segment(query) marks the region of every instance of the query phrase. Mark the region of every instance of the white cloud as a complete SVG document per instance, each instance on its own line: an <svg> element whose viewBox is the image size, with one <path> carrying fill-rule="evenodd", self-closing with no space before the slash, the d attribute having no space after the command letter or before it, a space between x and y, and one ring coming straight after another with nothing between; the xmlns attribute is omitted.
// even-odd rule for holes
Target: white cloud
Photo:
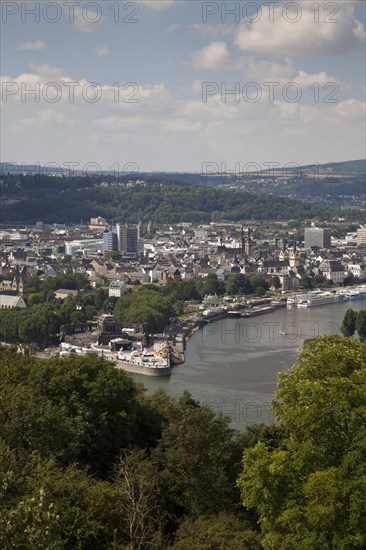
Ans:
<svg viewBox="0 0 366 550"><path fill-rule="evenodd" d="M192 90L194 94L201 94L202 92L202 81L197 79L197 80L194 81L192 85Z"/></svg>
<svg viewBox="0 0 366 550"><path fill-rule="evenodd" d="M211 42L209 45L200 50L193 52L190 57L190 62L194 69L215 70L232 70L240 74L230 83L227 78L217 82L218 86L226 84L228 89L235 88L235 85L242 85L252 82L258 83L262 88L265 83L272 83L282 86L291 82L295 82L302 88L308 88L316 83L323 86L329 83L333 83L337 86L341 86L345 89L348 88L336 78L327 74L324 70L317 73L308 73L303 70L296 70L291 60L287 58L280 63L263 60L259 60L254 57L243 57L233 58L230 53L225 42ZM196 80L193 84L192 89L194 93L199 93L202 89L202 80Z"/></svg>
<svg viewBox="0 0 366 550"><path fill-rule="evenodd" d="M222 23L220 24L206 24L200 23L202 24L194 24L189 26L189 29L193 30L202 36L214 38L222 38L227 36L234 35L238 25L230 25Z"/></svg>
<svg viewBox="0 0 366 550"><path fill-rule="evenodd" d="M23 50L42 50L44 49L46 45L45 44L42 40L38 40L34 42L25 42L21 43L18 45L18 49Z"/></svg>
<svg viewBox="0 0 366 550"><path fill-rule="evenodd" d="M97 57L101 58L110 55L110 51L108 47L109 46L104 45L96 47L95 52L97 56Z"/></svg>
<svg viewBox="0 0 366 550"><path fill-rule="evenodd" d="M196 132L202 129L202 123L199 121L194 121L186 119L170 119L161 122L161 127L164 131L180 133L187 133Z"/></svg>
<svg viewBox="0 0 366 550"><path fill-rule="evenodd" d="M337 104L336 109L338 115L343 118L357 122L364 121L366 116L366 102L364 101L353 99L348 99Z"/></svg>
<svg viewBox="0 0 366 550"><path fill-rule="evenodd" d="M308 73L303 70L296 70L292 64L291 60L287 59L282 63L274 63L262 60L257 61L253 58L243 59L242 65L246 80L253 81L260 83L271 82L281 85L289 84L290 82L294 82L303 89L312 86L316 83L323 86L329 83L333 83L339 86L344 86L336 77L329 75L324 71L316 73Z"/></svg>
<svg viewBox="0 0 366 550"><path fill-rule="evenodd" d="M102 118L93 120L92 125L93 127L102 128L109 131L114 130L120 130L131 129L144 126L145 127L152 125L156 126L156 121L147 119L141 116L133 116L127 117L123 116L109 116L111 117Z"/></svg>
<svg viewBox="0 0 366 550"><path fill-rule="evenodd" d="M20 119L19 124L20 126L33 127L41 127L43 128L50 125L59 124L65 124L67 120L63 114L52 109L48 108L39 112L36 116L30 117ZM67 123L72 124L71 119Z"/></svg>
<svg viewBox="0 0 366 550"><path fill-rule="evenodd" d="M354 35L359 42L364 42L366 38L366 33L365 28L362 22L355 20L355 24L353 30Z"/></svg>
<svg viewBox="0 0 366 550"><path fill-rule="evenodd" d="M164 83L139 85L136 91L137 104L123 101L133 90L121 90L121 100L117 102L109 85L101 82L102 99L94 104L87 103L82 94L83 87L90 85L88 79L78 79L74 105L69 105L67 88L63 84L74 80L63 69L46 64L31 64L32 72L19 75L15 78L4 77L2 79L25 84L31 90L36 83L58 82L62 87L63 97L57 104L48 104L41 98L40 104L35 104L31 97L23 105L19 95L8 100L19 101L16 110L6 106L10 143L6 146L11 158L16 147L24 149L31 157L41 153L55 159L55 136L59 137L57 152L59 163L69 158L82 162L92 159L103 165L121 158L121 146L123 151L123 158L133 160L146 169L199 169L203 161L227 162L230 166L240 162L258 161L269 160L279 162L320 162L325 158L359 156L364 142L365 103L350 97L336 104L323 103L325 93L321 90L319 103L315 104L313 93L307 87L318 81L320 86L335 79L323 71L312 73L296 69L288 58L283 64L243 56L235 61L224 44L218 48L220 64L225 58L231 68L240 69L242 78L234 73L232 82L226 82L229 91L235 83L276 81L281 83L295 81L304 88L304 103L291 103L284 100L281 87L276 88L275 102L268 101L268 91L263 88L263 95L256 104L242 98L236 103L231 96L225 103L218 92L204 103L201 98L202 83L200 78L190 84L188 99L179 99L173 95ZM213 67L207 54L203 64ZM339 135L347 135L347 142L339 139ZM71 133L69 125L74 122Z"/></svg>
<svg viewBox="0 0 366 550"><path fill-rule="evenodd" d="M365 36L364 25L356 19L354 8L355 4L354 0L349 0L345 2L331 3L320 2L319 22L314 22L315 14L310 8L312 3L295 3L300 11L296 12L290 8L286 11L282 11L287 4L283 1L274 5L273 22L267 14L252 24L246 21L242 21L235 38L236 45L243 50L263 54L275 56L289 55L294 56L303 56L317 54L345 54L361 47ZM333 4L339 12L332 14L331 8ZM290 23L289 18L295 22Z"/></svg>
<svg viewBox="0 0 366 550"><path fill-rule="evenodd" d="M85 33L89 33L98 31L101 26L103 22L102 10L98 3L94 3L99 9L95 9L93 6L89 6L87 10L79 7L75 7L74 12L74 27L77 31Z"/></svg>
<svg viewBox="0 0 366 550"><path fill-rule="evenodd" d="M30 63L29 66L36 74L45 77L59 77L64 74L64 70L61 68L47 64L48 63L42 64L40 64Z"/></svg>
<svg viewBox="0 0 366 550"><path fill-rule="evenodd" d="M138 0L139 4L140 4L147 7L147 8L159 11L169 8L175 4L176 4L177 0Z"/></svg>
<svg viewBox="0 0 366 550"><path fill-rule="evenodd" d="M225 42L221 41L216 41L211 43L203 48L192 53L190 57L190 62L193 68L209 70L216 69L228 68L232 62L231 55Z"/></svg>
<svg viewBox="0 0 366 550"><path fill-rule="evenodd" d="M211 97L207 102L202 102L202 100L192 100L184 101L177 105L174 112L174 115L180 118L190 118L193 120L210 121L220 119L225 122L228 119L234 119L237 117L239 108L242 112L244 110L240 104L224 103L219 95Z"/></svg>
<svg viewBox="0 0 366 550"><path fill-rule="evenodd" d="M180 29L182 27L179 24L173 23L167 27L166 30L168 32L173 32Z"/></svg>

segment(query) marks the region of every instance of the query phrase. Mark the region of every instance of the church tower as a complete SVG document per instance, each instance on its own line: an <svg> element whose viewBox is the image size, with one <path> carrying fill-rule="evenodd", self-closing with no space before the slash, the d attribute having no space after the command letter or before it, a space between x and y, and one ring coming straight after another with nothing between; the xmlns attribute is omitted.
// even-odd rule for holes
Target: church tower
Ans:
<svg viewBox="0 0 366 550"><path fill-rule="evenodd" d="M17 292L18 294L19 292L20 281L21 277L19 267L20 266L16 265L12 286L12 290Z"/></svg>
<svg viewBox="0 0 366 550"><path fill-rule="evenodd" d="M245 241L245 255L248 257L250 257L251 253L251 230L249 226L247 229L247 237Z"/></svg>
<svg viewBox="0 0 366 550"><path fill-rule="evenodd" d="M28 271L26 266L24 266L21 271L20 273L20 277L19 284L17 290L20 294L26 294L28 290Z"/></svg>

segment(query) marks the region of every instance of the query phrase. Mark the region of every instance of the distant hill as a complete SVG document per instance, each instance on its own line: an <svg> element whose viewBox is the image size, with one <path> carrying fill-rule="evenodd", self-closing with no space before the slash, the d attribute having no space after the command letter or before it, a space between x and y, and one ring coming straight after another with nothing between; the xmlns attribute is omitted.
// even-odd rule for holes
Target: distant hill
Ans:
<svg viewBox="0 0 366 550"><path fill-rule="evenodd" d="M177 223L183 221L201 223L224 220L232 221L249 220L307 220L311 219L328 220L341 216L353 220L361 218L361 214L356 210L351 211L324 204L317 204L275 196L271 193L250 193L243 190L236 190L162 180L147 179L146 184L125 184L111 178L99 177L66 177L19 175L8 175L1 178L1 223L35 223L38 219L48 223L76 223L100 215L108 219L133 222L154 220L159 223Z"/></svg>
<svg viewBox="0 0 366 550"><path fill-rule="evenodd" d="M66 198L59 193L67 193L66 189L71 189L68 180L75 182L71 187L80 189L87 188L89 197L81 197L79 207L73 203L68 206L70 211L64 213L65 219L71 220L83 218L99 212L93 205L99 203L98 198L106 194L101 189L92 206L91 199L92 190L102 182L116 180L125 183L139 179L150 182L181 183L198 187L202 186L250 193L252 198L255 194L270 196L272 202L276 196L281 202L284 197L307 203L327 206L332 205L344 208L363 208L366 197L366 159L361 159L316 165L307 165L295 168L276 168L276 170L242 174L224 173L209 174L173 172L122 172L117 177L110 171L105 171L101 174L89 172L87 175L77 170L70 178L69 169L47 167L43 168L38 165L18 165L11 163L0 163L2 179L7 181L2 186L1 197L2 215L3 219L24 220L33 218L27 211L27 205L37 209L32 197L25 198L31 188L36 195L42 188L41 199L49 202L48 208L42 208L37 218L43 219L45 215L49 218L60 215L59 208L54 209L54 198L62 205ZM237 219L242 219L234 204L235 215L225 208L221 208L212 197L211 199L216 206L211 208L216 212L215 216L227 214ZM208 211L203 214L196 213L196 221L209 221L214 214ZM125 190L123 195L135 201L136 193ZM255 207L253 215L262 220L262 212ZM183 219L181 209L176 216L172 213L171 218ZM142 210L142 215L154 216L154 211L147 213ZM276 212L273 219L281 219L276 206ZM126 213L133 215L134 204L131 204L131 210ZM114 217L113 208L109 208L110 217ZM272 219L268 209L265 219ZM283 219L288 219L290 214L286 211ZM184 213L190 216L189 209L185 207ZM186 187L185 191L191 193L193 188ZM241 209L242 213L248 216L247 209ZM73 215L75 208L82 213ZM168 212L162 218L169 218ZM13 181L13 185L9 187L9 181ZM10 212L5 213L5 205ZM58 189L54 189L57 181ZM79 182L76 187L75 181ZM44 186L46 179L48 183Z"/></svg>
<svg viewBox="0 0 366 550"><path fill-rule="evenodd" d="M359 159L361 160L356 160L337 162L332 162L324 164L320 164L318 167L320 171L334 171L334 173L341 175L362 174L366 174L366 159ZM301 167L306 171L313 169L314 165L305 165Z"/></svg>

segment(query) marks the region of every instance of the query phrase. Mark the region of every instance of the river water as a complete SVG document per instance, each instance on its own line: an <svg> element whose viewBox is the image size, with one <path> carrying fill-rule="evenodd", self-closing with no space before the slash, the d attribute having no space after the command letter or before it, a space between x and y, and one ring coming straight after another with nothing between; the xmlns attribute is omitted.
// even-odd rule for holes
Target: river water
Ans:
<svg viewBox="0 0 366 550"><path fill-rule="evenodd" d="M188 342L186 352L186 362L173 368L171 378L151 378L135 375L144 385L149 393L163 387L171 397L179 397L186 388L191 393L193 398L211 406L214 410L230 417L233 428L240 429L251 423L270 423L274 421L270 404L276 389L278 371L286 371L295 363L299 351L305 339L324 334L339 333L339 328L346 310L350 307L357 311L366 308L366 299L312 308L283 308L267 314L253 318L226 319L212 323L200 329Z"/></svg>

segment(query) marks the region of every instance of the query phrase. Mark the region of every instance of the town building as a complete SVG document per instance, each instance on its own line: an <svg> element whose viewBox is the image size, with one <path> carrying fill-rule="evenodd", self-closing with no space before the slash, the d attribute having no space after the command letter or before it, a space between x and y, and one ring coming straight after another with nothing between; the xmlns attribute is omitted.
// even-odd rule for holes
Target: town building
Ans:
<svg viewBox="0 0 366 550"><path fill-rule="evenodd" d="M357 231L357 246L360 247L366 247L366 225L361 225L359 229Z"/></svg>
<svg viewBox="0 0 366 550"><path fill-rule="evenodd" d="M22 296L17 296L2 294L0 294L0 309L8 309L21 308L25 308L27 307L25 302Z"/></svg>
<svg viewBox="0 0 366 550"><path fill-rule="evenodd" d="M305 249L313 248L328 249L331 247L331 229L327 228L318 228L313 227L309 228L305 228Z"/></svg>
<svg viewBox="0 0 366 550"><path fill-rule="evenodd" d="M362 279L366 278L366 266L365 264L355 263L348 263L347 266L348 272L352 274L353 276L357 278Z"/></svg>
<svg viewBox="0 0 366 550"><path fill-rule="evenodd" d="M56 299L61 299L63 300L70 296L72 297L76 297L78 295L78 291L77 290L67 289L59 289L54 292Z"/></svg>
<svg viewBox="0 0 366 550"><path fill-rule="evenodd" d="M115 297L119 298L121 297L127 292L128 288L125 282L121 280L115 280L110 284L109 289L109 297Z"/></svg>
<svg viewBox="0 0 366 550"><path fill-rule="evenodd" d="M118 243L117 248L121 254L129 254L137 256L139 248L138 244L139 234L139 230L137 226L130 226L127 224L117 224L116 227L117 239Z"/></svg>
<svg viewBox="0 0 366 550"><path fill-rule="evenodd" d="M119 250L118 243L118 234L116 230L113 229L109 231L105 231L103 234L103 252L108 252L117 251Z"/></svg>
<svg viewBox="0 0 366 550"><path fill-rule="evenodd" d="M108 226L108 224L105 218L98 216L98 217L90 219L89 228L90 230L99 231L106 229Z"/></svg>
<svg viewBox="0 0 366 550"><path fill-rule="evenodd" d="M101 250L103 245L103 240L99 239L82 239L84 240L66 241L65 244L65 254L73 257L74 256L80 253L84 253Z"/></svg>
<svg viewBox="0 0 366 550"><path fill-rule="evenodd" d="M326 259L320 264L319 269L322 273L325 278L331 281L335 284L342 284L346 276L344 267L339 260L332 260Z"/></svg>

